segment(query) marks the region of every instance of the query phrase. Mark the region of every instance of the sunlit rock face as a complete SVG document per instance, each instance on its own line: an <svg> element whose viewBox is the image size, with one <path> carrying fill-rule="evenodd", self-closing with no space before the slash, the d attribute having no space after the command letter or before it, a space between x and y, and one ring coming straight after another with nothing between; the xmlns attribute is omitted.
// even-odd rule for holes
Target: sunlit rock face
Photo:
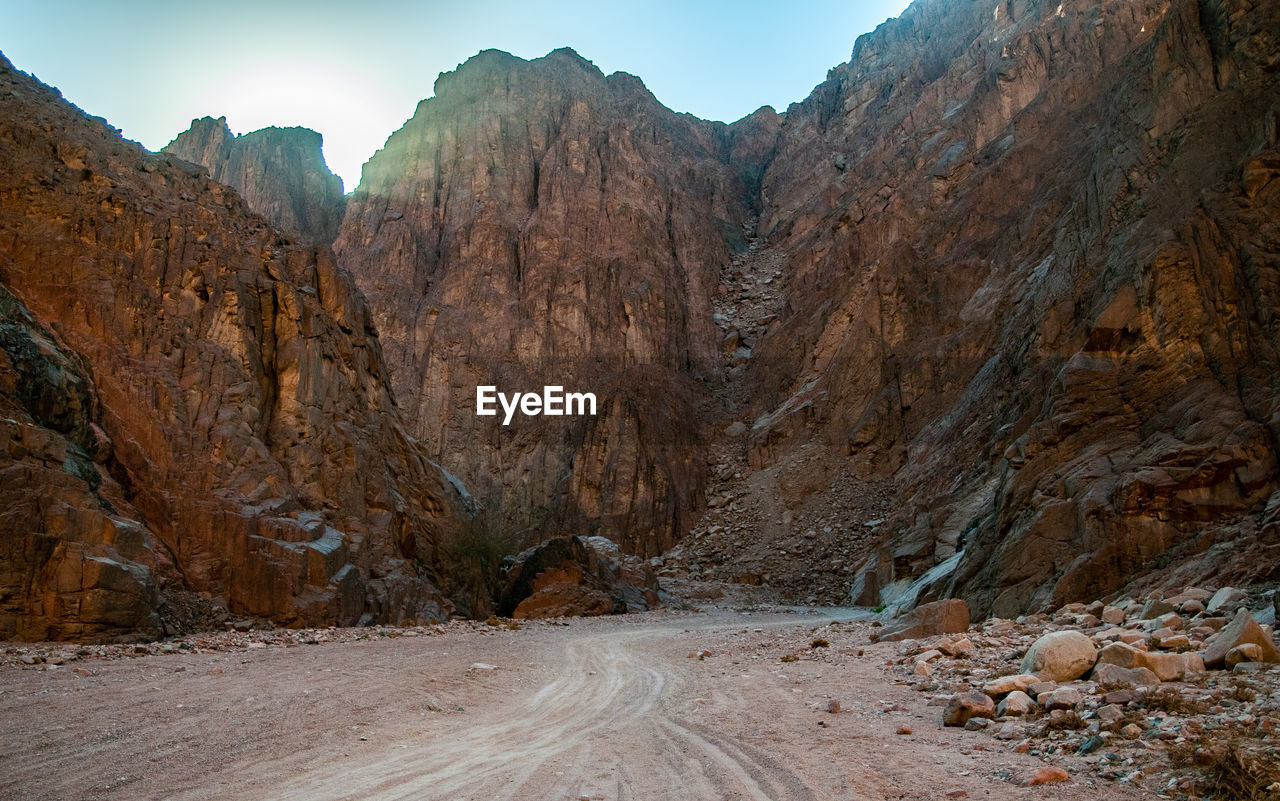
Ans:
<svg viewBox="0 0 1280 801"><path fill-rule="evenodd" d="M335 246L340 264L352 273L370 301L396 390L416 436L490 508L495 526L533 541L562 530L608 536L631 553L653 555L672 545L700 510L705 472L703 401L720 370L720 333L713 322L710 299L718 286L718 270L739 246L761 163L752 138L662 107L636 77L619 73L609 77L568 49L528 62L494 50L482 53L437 81L434 94L366 165ZM516 419L509 427L474 413L476 385L496 385L500 391L540 391L546 384L595 393L601 401L597 417Z"/></svg>
<svg viewBox="0 0 1280 801"><path fill-rule="evenodd" d="M208 168L210 177L237 190L252 210L264 216L295 241L310 244L332 244L341 220L344 206L342 180L327 169L322 155L320 134L305 128L267 128L234 137L224 119L204 118L193 120L191 128L179 135L162 151Z"/></svg>
<svg viewBox="0 0 1280 801"><path fill-rule="evenodd" d="M148 154L0 58L0 329L0 637L101 639L164 633L167 599L181 591L203 593L236 611L289 625L414 620L439 616L446 610L435 587L437 543L458 521L457 495L405 431L388 389L382 355L365 302L327 250L296 246L249 209L235 192L174 157Z"/></svg>
<svg viewBox="0 0 1280 801"><path fill-rule="evenodd" d="M753 464L765 469L814 440L845 451L864 476L891 478L900 495L865 577L874 584L917 575L963 549L956 572L941 576L923 595L960 594L979 613L1005 614L1100 596L1153 569L1170 582L1213 575L1217 581L1276 578L1277 512L1276 438L1280 431L1276 314L1280 305L1280 166L1276 123L1280 102L1280 6L1227 0L1139 2L919 0L903 16L859 40L852 59L789 113L764 181L764 229L789 255L789 316L760 349L750 368L764 417L751 434Z"/></svg>

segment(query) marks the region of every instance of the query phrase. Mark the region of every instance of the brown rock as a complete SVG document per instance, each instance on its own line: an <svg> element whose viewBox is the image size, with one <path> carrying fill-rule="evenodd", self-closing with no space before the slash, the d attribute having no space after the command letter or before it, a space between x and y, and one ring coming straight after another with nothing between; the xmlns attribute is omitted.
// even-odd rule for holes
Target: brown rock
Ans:
<svg viewBox="0 0 1280 801"><path fill-rule="evenodd" d="M1238 646L1249 643L1256 644L1261 649L1261 657L1258 661L1270 663L1280 663L1280 651L1256 622L1247 609L1242 609L1231 622L1220 630L1207 642L1203 658L1204 664L1210 668L1224 667L1227 654Z"/></svg>
<svg viewBox="0 0 1280 801"><path fill-rule="evenodd" d="M461 496L408 437L386 381L381 353L364 300L327 250L296 246L251 211L235 192L171 156L150 154L75 108L0 57L0 196L0 311L7 330L0 366L0 543L6 555L0 572L0 637L98 639L162 634L175 604L161 603L166 592L193 591L224 599L234 612L295 626L438 619L449 611L435 584L441 569L438 553L461 525Z"/></svg>
<svg viewBox="0 0 1280 801"><path fill-rule="evenodd" d="M1260 157L1275 158L1271 134L1222 136L1225 125L1252 131L1271 113L1277 4L1245 3L1207 24L1200 2L1142 5L1099 27L1092 12L1058 14L1056 3L1031 5L1022 15L923 2L860 41L852 59L788 114L763 181L768 200L759 225L789 258L787 310L776 331L756 345L746 373L764 410L748 437L754 469L775 470L805 445L839 440L862 477L893 481L895 504L877 543L899 557L897 580L915 578L955 553L935 532L969 528L961 559L944 581L979 616L1006 616L1106 595L1153 571L1184 543L1238 531L1238 548L1188 564L1186 574L1247 575L1264 555L1256 527L1262 503L1279 488L1270 414L1280 356L1266 341L1270 318L1247 310L1275 308L1280 265L1267 260L1258 279L1239 281L1237 266L1275 248L1263 233L1278 214L1273 171L1248 168ZM1111 119L1118 97L1140 123L1078 126L1073 119ZM1094 192L1107 199L1082 219L1080 199ZM1080 230L1075 242L1048 232ZM849 253L866 269L849 270ZM1213 44L1253 41L1237 49Z"/></svg>
<svg viewBox="0 0 1280 801"><path fill-rule="evenodd" d="M1021 674L1017 675L1003 676L992 680L983 685L982 689L984 693L993 697L998 697L1016 691L1025 691L1030 687L1040 681L1039 677L1033 674Z"/></svg>
<svg viewBox="0 0 1280 801"><path fill-rule="evenodd" d="M1033 786L1063 783L1069 781L1069 775L1064 769L1055 767L1042 767L1036 769L1033 775L1026 783L1027 786Z"/></svg>
<svg viewBox="0 0 1280 801"><path fill-rule="evenodd" d="M1159 684L1161 679L1147 667L1125 668L1109 663L1099 663L1095 667L1091 676L1091 680L1097 683L1103 690L1127 690L1142 686L1151 686Z"/></svg>
<svg viewBox="0 0 1280 801"><path fill-rule="evenodd" d="M659 588L656 576L648 564L634 557L624 556L616 544L602 537L581 537L571 536L550 539L512 558L505 571L504 584L500 592L497 614L516 618L534 618L605 615L647 609L656 602Z"/></svg>
<svg viewBox="0 0 1280 801"><path fill-rule="evenodd" d="M1228 669L1234 668L1235 665L1246 662L1263 662L1263 648L1255 643L1245 643L1234 647L1226 654L1224 661L1225 667Z"/></svg>
<svg viewBox="0 0 1280 801"><path fill-rule="evenodd" d="M1020 672L1034 674L1043 679L1060 682L1073 680L1087 673L1097 661L1098 652L1090 638L1079 631L1064 630L1045 634L1035 641L1022 660Z"/></svg>
<svg viewBox="0 0 1280 801"><path fill-rule="evenodd" d="M365 166L361 185L351 197L335 247L341 265L353 274L371 304L392 379L414 433L436 459L486 502L499 530L533 530L540 536L591 530L620 544L626 553L653 556L672 547L702 512L706 473L703 415L705 383L723 372L722 332L711 316L722 268L744 244L740 233L763 160L769 156L778 123L773 112L760 112L731 129L665 109L633 75L607 75L566 47L531 62L489 49L437 79L434 94ZM474 414L477 384L511 393L555 385L598 396L596 416L516 417L511 424Z"/></svg>
<svg viewBox="0 0 1280 801"><path fill-rule="evenodd" d="M878 634L875 639L882 642L897 641L953 633L962 633L968 630L970 622L967 604L961 599L949 599L920 605L885 626Z"/></svg>
<svg viewBox="0 0 1280 801"><path fill-rule="evenodd" d="M1026 693L1019 690L1013 690L997 706L996 717L1020 717L1031 713L1037 705Z"/></svg>
<svg viewBox="0 0 1280 801"><path fill-rule="evenodd" d="M994 719L996 710L995 702L987 695L977 692L963 692L954 696L948 704L944 712L943 719L944 726L963 726L972 718Z"/></svg>

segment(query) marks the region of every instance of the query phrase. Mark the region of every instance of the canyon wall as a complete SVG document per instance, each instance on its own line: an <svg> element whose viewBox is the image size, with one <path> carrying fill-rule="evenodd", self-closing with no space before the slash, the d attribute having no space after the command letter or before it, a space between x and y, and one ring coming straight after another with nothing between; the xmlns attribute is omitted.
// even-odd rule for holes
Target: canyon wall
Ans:
<svg viewBox="0 0 1280 801"><path fill-rule="evenodd" d="M148 153L0 59L0 300L0 637L105 639L170 632L190 599L288 625L435 619L448 611L437 588L439 543L462 523L461 498L405 430L389 390L383 358L364 299L327 249L297 246L253 212L235 192L177 158Z"/></svg>
<svg viewBox="0 0 1280 801"><path fill-rule="evenodd" d="M26 636L157 628L166 586L200 588L248 611L290 621L416 616L438 604L439 549L472 503L483 534L513 548L560 534L603 535L642 557L666 552L704 517L709 480L718 488L708 516L733 538L713 556L729 564L755 547L800 581L841 581L854 602L961 595L977 614L1013 614L1159 583L1280 579L1280 344L1275 323L1280 299L1280 8L1251 0L922 0L856 43L852 58L783 115L766 108L730 126L668 111L630 74L606 75L567 48L531 61L487 50L437 80L435 93L366 165L360 187L344 202L310 131L273 129L232 138L223 120L199 119L159 157L139 151L8 68L1 144L14 167L4 175L0 260L4 403L10 520L0 622ZM477 417L477 385L512 393L556 385L599 398L595 417ZM82 609L108 606L116 622L63 609L73 595ZM300 248L253 212L310 244ZM824 547L780 545L809 535Z"/></svg>
<svg viewBox="0 0 1280 801"><path fill-rule="evenodd" d="M854 600L874 605L882 588L940 566L922 596L961 595L980 613L1010 614L1104 595L1145 574L1192 563L1202 578L1232 572L1241 581L1278 578L1276 441L1280 430L1276 314L1280 300L1280 190L1276 119L1280 104L1280 12L1274 3L1228 0L1138 2L917 0L902 16L859 40L852 59L788 113L764 181L762 228L787 255L788 310L749 366L758 417L749 437L753 467L773 470L800 448L814 445L850 460L859 479L891 481L897 495L854 587Z"/></svg>
<svg viewBox="0 0 1280 801"><path fill-rule="evenodd" d="M562 532L608 536L633 554L654 555L673 545L700 512L705 474L705 396L721 374L720 339L709 302L719 286L719 271L743 241L743 227L777 120L768 110L742 131L673 113L659 104L636 77L620 73L607 76L567 48L532 62L487 50L436 81L435 93L366 165L335 245L340 265L352 273L370 301L395 388L416 435L444 467L458 474L487 510L492 529L526 543ZM537 391L550 384L598 396L598 415L578 418L518 417L509 425L475 414L476 385L495 385L502 392Z"/></svg>

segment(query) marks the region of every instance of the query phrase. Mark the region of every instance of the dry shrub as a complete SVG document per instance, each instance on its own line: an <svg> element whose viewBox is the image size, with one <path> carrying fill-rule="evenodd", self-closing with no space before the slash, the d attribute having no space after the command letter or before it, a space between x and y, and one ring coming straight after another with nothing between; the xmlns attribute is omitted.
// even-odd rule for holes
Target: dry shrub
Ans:
<svg viewBox="0 0 1280 801"><path fill-rule="evenodd" d="M1219 731L1212 736L1203 736L1171 748L1168 753L1170 761L1177 767L1196 767L1206 775L1210 797L1219 801L1267 801L1278 796L1269 788L1280 781L1280 765L1270 749L1250 744L1245 740L1235 737L1223 739Z"/></svg>
<svg viewBox="0 0 1280 801"><path fill-rule="evenodd" d="M1169 714L1186 716L1203 714L1208 711L1209 706L1207 702L1187 696L1175 688L1159 688L1146 696L1142 703L1145 708L1152 711L1159 711Z"/></svg>
<svg viewBox="0 0 1280 801"><path fill-rule="evenodd" d="M1246 703L1254 701L1257 696L1257 691L1249 685L1247 681L1240 679L1236 679L1233 683L1228 693L1227 697L1242 703Z"/></svg>
<svg viewBox="0 0 1280 801"><path fill-rule="evenodd" d="M1086 729L1088 724L1081 718L1075 710L1069 710L1066 715L1046 717L1040 731L1040 736L1056 731L1079 730Z"/></svg>

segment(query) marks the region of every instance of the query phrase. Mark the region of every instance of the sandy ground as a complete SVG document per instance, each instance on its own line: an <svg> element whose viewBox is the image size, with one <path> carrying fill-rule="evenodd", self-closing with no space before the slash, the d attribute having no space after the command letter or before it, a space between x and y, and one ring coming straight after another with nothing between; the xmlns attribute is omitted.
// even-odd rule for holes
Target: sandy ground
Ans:
<svg viewBox="0 0 1280 801"><path fill-rule="evenodd" d="M827 611L661 613L477 631L453 629L436 636L82 662L55 670L0 669L0 799L637 799L780 799L1137 798L1140 791L1079 777L1058 786L1021 787L1040 762L983 733L940 727L941 710L910 689L890 683L883 669L889 646L869 645L863 623L828 625L842 613ZM832 644L786 664L779 657L806 649L818 635ZM838 715L826 711L832 698L843 705Z"/></svg>

